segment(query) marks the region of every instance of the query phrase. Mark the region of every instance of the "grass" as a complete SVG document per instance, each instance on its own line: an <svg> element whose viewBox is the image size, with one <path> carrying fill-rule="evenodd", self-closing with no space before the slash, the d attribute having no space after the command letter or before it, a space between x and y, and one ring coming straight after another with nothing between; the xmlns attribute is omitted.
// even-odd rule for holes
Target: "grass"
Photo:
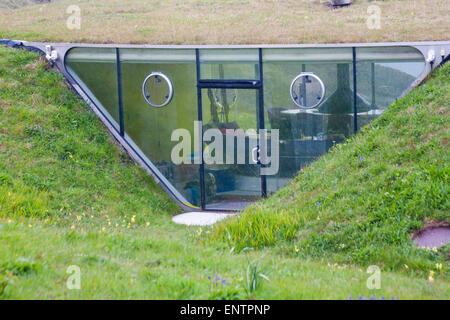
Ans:
<svg viewBox="0 0 450 320"><path fill-rule="evenodd" d="M6 299L175 299L346 299L359 296L409 299L448 299L448 263L444 261L442 271L431 263L442 261L442 257L434 252L422 253L415 251L426 264L428 270L412 266L408 269L381 265L381 290L369 289L366 285L368 275L364 263L341 263L349 250L330 257L313 255L311 250L298 254L297 242L287 241L259 249L231 250L220 241L212 243L207 241L215 229L179 226L170 221L170 217L180 211L145 172L130 160L110 138L98 119L78 97L66 87L61 76L34 53L4 48L0 48L0 297ZM430 105L442 103L442 90L448 90L448 86L437 86L450 70L446 68L428 85L420 89L417 98L407 97L421 106L419 97L436 95L440 98ZM75 265L81 269L81 290L69 290L66 283L69 278L68 268ZM288 195L295 185L302 189L300 182L303 176L312 173L307 169L291 187L282 191L273 199L267 201L267 205L276 203L283 193ZM271 220L281 226L289 214L273 215ZM439 139L440 133L436 131L437 136L429 135L430 142ZM288 199L284 208L293 203L292 194ZM429 271L434 271L433 281L428 280ZM323 166L323 159L313 166ZM239 222L251 216L247 213ZM224 283L215 279L227 279Z"/></svg>
<svg viewBox="0 0 450 320"><path fill-rule="evenodd" d="M35 41L115 43L184 44L316 43L404 41L448 40L450 8L446 0L398 0L376 1L355 0L352 6L334 10L327 6L329 0L251 0L227 1L217 0L155 1L135 0L131 1L111 0L98 0L94 2L87 0L59 0L44 4L11 9L9 0L3 0L3 4L0 8L0 38L8 38ZM81 28L72 30L67 27L66 23L70 15L67 10L70 5L77 5L81 10ZM369 17L368 9L369 5L377 5L381 10L380 29L368 29L366 24ZM31 1L22 0L19 4Z"/></svg>
<svg viewBox="0 0 450 320"><path fill-rule="evenodd" d="M209 238L215 241L221 241L238 251L244 248L285 247L292 255L302 258L330 259L338 263L347 263L365 266L376 264L390 270L402 270L408 266L408 270L425 274L437 263L445 265L443 272L448 281L450 245L435 251L416 249L411 240L411 234L432 221L450 224L449 169L450 153L448 146L450 131L449 111L450 91L450 66L446 65L423 85L389 107L388 111L345 143L337 145L327 154L304 170L287 186L268 199L255 204L248 208L236 219L217 225Z"/></svg>
<svg viewBox="0 0 450 320"><path fill-rule="evenodd" d="M20 8L25 6L38 4L51 2L51 0L0 0L0 9L15 9Z"/></svg>

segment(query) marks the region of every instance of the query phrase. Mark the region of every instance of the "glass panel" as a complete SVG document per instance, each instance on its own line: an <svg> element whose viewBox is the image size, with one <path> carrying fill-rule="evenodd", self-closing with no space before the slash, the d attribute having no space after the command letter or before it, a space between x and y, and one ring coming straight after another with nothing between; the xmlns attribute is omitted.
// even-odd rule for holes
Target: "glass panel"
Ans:
<svg viewBox="0 0 450 320"><path fill-rule="evenodd" d="M417 49L410 47L370 47L366 48L356 48L357 69L357 84L358 98L357 102L358 118L358 129L369 123L381 114L390 105L407 90L418 76L423 72L425 65L424 57Z"/></svg>
<svg viewBox="0 0 450 320"><path fill-rule="evenodd" d="M333 144L341 142L353 133L353 85L352 48L308 48L306 49L264 49L263 52L265 120L265 129L279 129L280 148L279 169L277 174L266 177L267 181L267 192L271 193L286 185L288 181L296 175L299 170L327 151ZM298 75L305 72L312 73L321 79L326 88L325 98L317 107L309 109L300 108L293 102L290 92L291 83Z"/></svg>
<svg viewBox="0 0 450 320"><path fill-rule="evenodd" d="M201 79L259 79L259 54L258 49L204 49L199 51Z"/></svg>
<svg viewBox="0 0 450 320"><path fill-rule="evenodd" d="M119 131L119 119L118 102L117 79L116 53L114 48L75 48L70 50L65 59L67 71L80 85L86 93L102 111L114 127Z"/></svg>
<svg viewBox="0 0 450 320"><path fill-rule="evenodd" d="M195 128L195 122L197 118L197 100L195 51L178 49L120 49L124 113L124 120L126 139L132 140L159 171L187 201L196 206L200 206L199 156L199 138ZM173 86L173 98L166 106L158 108L150 105L146 102L142 92L143 81L153 72L161 73L169 78ZM175 154L181 158L181 163L172 159L172 150L185 140L185 148ZM161 94L150 89L151 99ZM164 97L168 94L166 86L161 86ZM185 129L177 132L172 142L172 133L177 129Z"/></svg>
<svg viewBox="0 0 450 320"><path fill-rule="evenodd" d="M247 202L258 200L261 195L261 182L259 165L252 161L252 151L258 144L257 129L258 91L246 89L212 89L202 89L203 131L204 139L205 183L206 209L242 208Z"/></svg>

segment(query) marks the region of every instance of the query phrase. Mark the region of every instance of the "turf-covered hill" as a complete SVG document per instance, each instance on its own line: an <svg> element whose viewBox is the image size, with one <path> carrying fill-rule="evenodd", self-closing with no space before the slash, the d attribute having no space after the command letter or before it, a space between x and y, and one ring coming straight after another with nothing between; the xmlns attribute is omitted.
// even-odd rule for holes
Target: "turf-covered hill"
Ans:
<svg viewBox="0 0 450 320"><path fill-rule="evenodd" d="M416 249L411 241L411 234L432 221L450 222L449 182L450 170L449 144L450 65L447 64L427 79L426 83L389 107L386 113L344 144L337 145L327 154L301 172L295 180L271 197L249 207L237 218L217 225L210 239L226 242L237 250L253 247L277 246L280 250L304 257L324 258L343 263L372 264L382 265L389 269L407 268L427 270L437 262L444 262L449 250L449 245L437 251Z"/></svg>

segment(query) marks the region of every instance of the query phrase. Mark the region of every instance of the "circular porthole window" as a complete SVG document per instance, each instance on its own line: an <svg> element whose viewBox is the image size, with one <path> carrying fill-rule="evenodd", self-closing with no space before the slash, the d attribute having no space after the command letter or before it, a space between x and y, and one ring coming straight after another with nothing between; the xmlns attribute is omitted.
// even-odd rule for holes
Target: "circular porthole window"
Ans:
<svg viewBox="0 0 450 320"><path fill-rule="evenodd" d="M293 80L290 87L290 93L292 101L300 108L309 109L317 107L323 100L325 98L326 90L325 86L323 82L318 76L313 73L309 72L303 72L296 76Z"/></svg>
<svg viewBox="0 0 450 320"><path fill-rule="evenodd" d="M163 107L170 103L171 99L172 101L174 91L172 83L169 77L164 74L160 72L151 72L145 79L142 86L142 92L145 99L148 104L154 107Z"/></svg>

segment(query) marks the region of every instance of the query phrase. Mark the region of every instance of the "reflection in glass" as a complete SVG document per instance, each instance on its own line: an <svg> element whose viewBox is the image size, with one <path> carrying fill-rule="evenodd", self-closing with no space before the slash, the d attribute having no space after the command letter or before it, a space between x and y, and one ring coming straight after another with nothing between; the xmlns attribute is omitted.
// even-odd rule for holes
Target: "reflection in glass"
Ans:
<svg viewBox="0 0 450 320"><path fill-rule="evenodd" d="M259 56L258 49L202 49L199 51L200 65L200 71L201 79L259 79L259 73L257 69L259 65Z"/></svg>
<svg viewBox="0 0 450 320"><path fill-rule="evenodd" d="M247 202L258 200L261 196L261 182L259 165L253 162L251 152L258 144L257 128L258 91L250 89L233 89L210 88L202 90L203 128L205 139L203 146L205 158L205 192L207 209L231 207L236 208L243 208ZM218 135L210 138L208 132Z"/></svg>
<svg viewBox="0 0 450 320"><path fill-rule="evenodd" d="M158 72L152 72L144 81L142 90L143 95L148 104L154 107L163 107L167 105L171 100L173 96L173 86L170 78L162 73Z"/></svg>
<svg viewBox="0 0 450 320"><path fill-rule="evenodd" d="M68 71L81 86L86 93L102 111L114 127L119 131L119 118L117 82L116 52L114 48L75 48L70 50L65 59L66 63L66 67Z"/></svg>
<svg viewBox="0 0 450 320"><path fill-rule="evenodd" d="M297 106L301 108L305 108L309 109L318 106L322 101L325 95L326 91L325 86L320 78L313 73L307 72L301 72L293 81L290 88L291 94L291 98Z"/></svg>
<svg viewBox="0 0 450 320"><path fill-rule="evenodd" d="M134 142L153 164L183 197L193 205L200 206L199 164L194 164L194 160L198 155L198 150L194 150L194 122L197 118L196 73L195 50L132 49L120 49L124 114L124 121L126 137ZM173 98L168 105L162 108L156 108L149 105L142 94L142 85L146 77L153 72L161 72L171 79L174 90ZM186 129L190 135L191 154L183 155L188 163L174 164L171 158L172 148L180 142L171 140L171 134L176 129ZM161 92L153 92L154 97L163 100L167 92L167 88L162 85Z"/></svg>
<svg viewBox="0 0 450 320"><path fill-rule="evenodd" d="M267 176L267 192L271 193L282 187L297 174L299 170L327 151L331 146L342 141L353 134L353 85L352 48L309 48L307 49L263 49L264 77L265 127L279 130L280 142L280 168L278 174L273 176ZM295 105L290 96L289 91L291 81L302 72L311 72L318 76L324 82L326 89L326 94L322 103L314 108L305 110Z"/></svg>
<svg viewBox="0 0 450 320"><path fill-rule="evenodd" d="M356 48L357 72L357 87L358 93L362 100L357 100L358 122L358 129L369 123L384 112L384 110L405 92L419 75L424 71L425 63L422 55L417 49L410 47L367 47L367 48ZM361 101L365 101L364 105Z"/></svg>

